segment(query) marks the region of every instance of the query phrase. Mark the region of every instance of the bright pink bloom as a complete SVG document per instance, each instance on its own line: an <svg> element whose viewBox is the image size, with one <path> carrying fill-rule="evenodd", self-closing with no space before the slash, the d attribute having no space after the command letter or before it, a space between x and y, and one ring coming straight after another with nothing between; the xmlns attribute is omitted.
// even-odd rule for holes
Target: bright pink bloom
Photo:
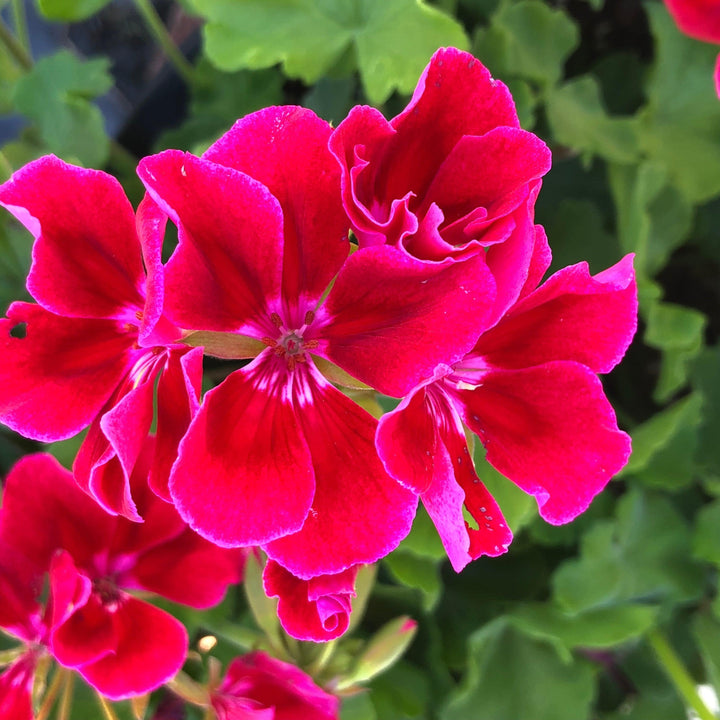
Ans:
<svg viewBox="0 0 720 720"><path fill-rule="evenodd" d="M414 257L437 262L446 258L466 258L487 248L487 262L498 282L497 316L515 300L527 274L527 264L534 244L533 213L541 176L550 169L550 151L538 137L520 128L512 97L505 84L492 79L487 69L468 53L452 48L438 50L425 70L407 108L388 123L380 112L370 107L354 107L330 138L330 148L342 168L343 203L361 247L385 244L401 247Z"/></svg>
<svg viewBox="0 0 720 720"><path fill-rule="evenodd" d="M170 344L180 333L162 317L162 269L157 251L166 221L149 200L141 205L137 219L118 181L103 172L75 167L49 155L25 166L0 188L0 202L36 237L27 288L38 304L12 303L0 325L0 420L27 437L50 442L72 436L90 424L90 430L76 461L75 473L78 483L110 512L140 520L129 491L129 479L152 423L154 386L159 375L158 400L163 412L158 419L157 456L153 465L151 482L165 496L170 465L179 441L197 407L201 374L201 351ZM150 282L146 283L145 261Z"/></svg>
<svg viewBox="0 0 720 720"><path fill-rule="evenodd" d="M386 474L373 446L377 421L336 389L318 371L311 354L329 359L357 378L386 393L401 396L441 362L456 362L473 346L484 321L482 308L492 303L494 284L480 257L446 267L420 262L393 247L370 247L350 255L347 221L341 205L339 169L326 146L332 128L306 109L283 107L266 109L242 119L201 158L173 151L143 160L138 171L151 196L179 227L179 246L166 267L166 308L172 321L187 328L228 334L223 337L255 345L245 355L256 359L209 392L182 443L169 487L175 505L194 529L222 546L259 546L299 579L338 573L360 563L372 562L393 550L409 529L418 499Z"/></svg>
<svg viewBox="0 0 720 720"><path fill-rule="evenodd" d="M254 652L233 660L221 685L211 698L212 706L220 720L336 720L339 716L339 700L318 687L309 676L295 666L273 658L261 652Z"/></svg>
<svg viewBox="0 0 720 720"><path fill-rule="evenodd" d="M0 567L0 589L10 588L11 611L0 613L0 625L27 642L47 646L60 663L76 669L91 685L110 698L118 699L153 690L174 675L185 660L188 637L182 624L165 612L128 594L127 590L146 590L194 607L209 607L220 601L228 585L239 580L242 559L238 552L220 549L196 535L182 521L173 507L161 500L133 475L133 490L146 521L138 524L121 517L110 517L74 483L72 476L49 455L39 454L22 458L7 477L0 514L0 556L17 559ZM49 598L44 613L37 601L49 573ZM152 449L146 450L139 465L146 474Z"/></svg>
<svg viewBox="0 0 720 720"><path fill-rule="evenodd" d="M466 444L462 423L479 436L487 451L487 460L538 502L541 517L554 524L566 523L585 510L595 496L626 463L630 452L630 439L619 427L596 374L608 372L619 362L634 335L637 319L637 293L631 255L609 269L591 278L586 263L564 268L518 302L494 326L487 330L463 360L453 366L439 365L434 375L405 398L397 409L381 418L378 430L378 452L391 475L419 493L439 532L454 568L458 571L477 556L502 554L512 537L499 508L475 474ZM478 525L472 529L463 518L463 504Z"/></svg>
<svg viewBox="0 0 720 720"><path fill-rule="evenodd" d="M720 2L716 0L665 0L665 4L680 30L687 35L702 41L716 44L720 44ZM716 91L720 98L720 54L716 62L714 78Z"/></svg>
<svg viewBox="0 0 720 720"><path fill-rule="evenodd" d="M296 577L275 562L269 560L266 565L263 576L264 589L268 597L279 597L277 612L281 623L287 633L296 639L323 642L339 637L347 630L352 606L352 599L356 596L355 583L358 567L353 567L334 575L322 575L305 580Z"/></svg>

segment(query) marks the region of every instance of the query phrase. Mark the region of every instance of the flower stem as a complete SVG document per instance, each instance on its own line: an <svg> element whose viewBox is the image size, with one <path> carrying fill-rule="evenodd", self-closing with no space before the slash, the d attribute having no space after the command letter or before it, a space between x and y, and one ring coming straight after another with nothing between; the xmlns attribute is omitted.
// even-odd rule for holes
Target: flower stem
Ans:
<svg viewBox="0 0 720 720"><path fill-rule="evenodd" d="M692 708L701 720L717 720L716 716L709 710L697 692L696 684L669 643L667 639L658 629L654 629L648 634L647 638L660 664L687 705Z"/></svg>
<svg viewBox="0 0 720 720"><path fill-rule="evenodd" d="M2 19L0 17L0 42L6 47L10 54L23 69L30 70L33 64L30 56Z"/></svg>
<svg viewBox="0 0 720 720"><path fill-rule="evenodd" d="M24 5L24 0L12 0L13 19L14 23L16 37L27 55L30 56L31 52L29 36L27 24L27 18Z"/></svg>
<svg viewBox="0 0 720 720"><path fill-rule="evenodd" d="M74 675L72 672L68 672L66 678L60 703L57 720L69 720L73 700L74 680Z"/></svg>
<svg viewBox="0 0 720 720"><path fill-rule="evenodd" d="M37 713L35 720L46 720L49 716L58 694L63 684L66 680L67 675L69 671L63 668L58 668L55 673L51 682L45 694L41 705Z"/></svg>
<svg viewBox="0 0 720 720"><path fill-rule="evenodd" d="M179 50L170 36L150 0L135 0L135 4L153 35L162 48L168 59L177 71L186 82L191 85L194 81L194 68Z"/></svg>
<svg viewBox="0 0 720 720"><path fill-rule="evenodd" d="M103 712L104 717L108 720L119 720L109 703L100 693L96 693L96 696Z"/></svg>

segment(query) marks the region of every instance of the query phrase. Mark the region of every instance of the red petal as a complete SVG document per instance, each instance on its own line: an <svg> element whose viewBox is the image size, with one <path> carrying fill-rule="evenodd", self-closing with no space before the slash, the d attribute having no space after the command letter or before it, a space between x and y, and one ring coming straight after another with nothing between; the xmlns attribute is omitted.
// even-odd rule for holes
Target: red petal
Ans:
<svg viewBox="0 0 720 720"><path fill-rule="evenodd" d="M153 401L155 377L156 373L152 372L149 377L145 377L136 385L129 376L109 405L109 410L93 423L75 459L73 470L77 483L87 492L110 514L123 516L136 521L141 520L130 492L130 478L151 426L153 418ZM152 354L149 359L155 360Z"/></svg>
<svg viewBox="0 0 720 720"><path fill-rule="evenodd" d="M117 646L117 637L112 618L112 613L106 608L98 595L93 592L91 580L77 569L71 557L66 551L54 557L50 570L50 598L53 616L50 646L52 653L60 663L68 667L77 667L96 660L114 652Z"/></svg>
<svg viewBox="0 0 720 720"><path fill-rule="evenodd" d="M239 172L177 151L168 151L142 160L137 171L153 198L179 227L180 244L166 267L166 308L170 317L182 326L200 330L241 331L262 337L266 332L258 329L258 323L268 322L268 303L279 299L283 249L283 216L279 203L263 185Z"/></svg>
<svg viewBox="0 0 720 720"><path fill-rule="evenodd" d="M488 365L495 367L520 369L556 360L572 360L586 365L595 372L608 372L620 361L631 341L637 327L637 290L632 263L632 256L628 255L613 267L593 277L589 275L587 263L582 263L562 269L549 278L542 286L515 305L495 327L483 334L472 354L481 356Z"/></svg>
<svg viewBox="0 0 720 720"><path fill-rule="evenodd" d="M279 597L277 613L281 623L286 632L296 639L323 642L339 637L347 630L351 609L351 599L356 595L354 585L358 567L350 568L336 575L322 575L305 581L298 578L270 559L265 568L263 576L264 590L269 597Z"/></svg>
<svg viewBox="0 0 720 720"><path fill-rule="evenodd" d="M0 543L21 549L31 566L47 571L56 550L63 549L68 551L78 566L83 567L102 547L108 547L114 531L115 521L76 485L70 472L66 470L50 455L36 454L22 458L7 476L3 496L2 519L0 526Z"/></svg>
<svg viewBox="0 0 720 720"><path fill-rule="evenodd" d="M378 452L387 469L399 482L417 489L428 512L436 527L454 569L458 572L472 560L482 555L497 556L505 552L512 539L512 535L497 504L476 475L467 447L462 424L448 397L435 385L429 385L403 400L396 410L383 416L379 424L377 439ZM471 527L464 518L463 505L474 519L477 527Z"/></svg>
<svg viewBox="0 0 720 720"><path fill-rule="evenodd" d="M0 203L25 225L36 239L33 251L33 262L27 285L32 296L48 310L66 316L91 318L134 317L134 312L143 306L144 272L132 208L117 180L106 173L72 166L53 156L46 156L26 165L0 188Z"/></svg>
<svg viewBox="0 0 720 720"><path fill-rule="evenodd" d="M714 0L665 0L666 5L677 25L684 33L702 41L714 43L720 43L720 8Z"/></svg>
<svg viewBox="0 0 720 720"><path fill-rule="evenodd" d="M154 492L168 502L172 501L168 487L168 482L171 469L177 457L179 444L187 431L190 421L198 411L202 379L202 348L195 348L189 351L171 351L168 356L165 367L159 379L157 391L157 437L153 462L148 479L150 485Z"/></svg>
<svg viewBox="0 0 720 720"><path fill-rule="evenodd" d="M482 385L474 390L457 391L467 425L479 435L487 449L487 460L526 492L536 497L542 517L554 524L569 522L586 509L594 497L627 462L630 452L630 437L618 429L614 411L605 397L602 386L595 374L585 366L572 362L554 362L519 370L489 371L482 379Z"/></svg>
<svg viewBox="0 0 720 720"><path fill-rule="evenodd" d="M204 154L203 158L245 173L267 187L282 207L284 222L283 277L283 296L286 300L304 297L316 303L348 255L347 221L340 199L340 176L337 164L327 148L331 126L308 109L292 106L266 108L242 118Z"/></svg>
<svg viewBox="0 0 720 720"><path fill-rule="evenodd" d="M222 708L224 699L233 697L251 700L257 703L258 720L265 718L260 708L274 708L275 714L266 716L275 720L338 720L340 700L319 688L308 675L295 666L273 658L259 651L255 651L232 661L227 670L226 676L212 701L213 706ZM235 720L236 716L228 713L227 720Z"/></svg>
<svg viewBox="0 0 720 720"><path fill-rule="evenodd" d="M409 531L416 509L417 497L402 487L385 472L375 450L374 440L377 422L372 417L326 381L310 364L295 368L295 389L299 420L311 454L317 487L308 516L301 530L267 544L265 549L269 556L298 577L306 579L320 575L339 573L354 565L373 562L386 555L396 547Z"/></svg>
<svg viewBox="0 0 720 720"><path fill-rule="evenodd" d="M478 207L486 207L491 218L500 217L515 209L523 199L527 198L527 184L538 179L550 169L551 161L550 151L542 140L531 133L513 127L498 127L481 136L466 136L460 139L439 167L423 199L425 203L435 202L443 211L446 223L450 223L467 215Z"/></svg>
<svg viewBox="0 0 720 720"><path fill-rule="evenodd" d="M461 358L475 343L494 300L494 282L481 256L444 266L415 260L396 248L381 246L363 249L353 254L342 269L321 311L326 317L322 337L327 340L326 356L353 376L385 394L400 397L432 374L438 363L451 364Z"/></svg>
<svg viewBox="0 0 720 720"><path fill-rule="evenodd" d="M488 70L470 54L453 48L446 48L436 52L419 80L414 94L406 109L390 122L397 132L392 149L385 157L383 171L387 173L385 197L400 198L410 189L423 196L438 168L464 135L482 135L499 126L519 127L511 94L505 85L492 79Z"/></svg>
<svg viewBox="0 0 720 720"><path fill-rule="evenodd" d="M111 700L120 700L152 691L171 679L180 669L185 659L188 645L187 633L183 625L171 615L148 603L124 595L112 613L112 617L117 640L115 653L78 668L78 672L96 689Z"/></svg>
<svg viewBox="0 0 720 720"><path fill-rule="evenodd" d="M123 579L123 587L133 587L148 590L176 602L198 608L212 607L221 601L229 585L240 582L245 555L243 550L220 548L187 529L173 540L141 554L129 576Z"/></svg>
<svg viewBox="0 0 720 720"><path fill-rule="evenodd" d="M24 436L45 441L54 441L72 436L88 425L99 412L132 363L133 333L125 333L117 322L111 320L77 319L57 316L36 305L24 303L13 303L8 310L6 319L0 320L0 420ZM24 327L25 338L14 337L9 333L18 326Z"/></svg>
<svg viewBox="0 0 720 720"><path fill-rule="evenodd" d="M291 401L291 379L284 361L266 350L249 366L233 373L219 386L206 394L203 404L180 445L179 456L170 479L170 493L181 515L201 535L222 546L256 546L300 529L305 519L315 490L314 474L310 456Z"/></svg>
<svg viewBox="0 0 720 720"><path fill-rule="evenodd" d="M4 720L33 720L34 716L31 695L34 678L36 661L33 652L28 652L3 670L0 674L0 717Z"/></svg>

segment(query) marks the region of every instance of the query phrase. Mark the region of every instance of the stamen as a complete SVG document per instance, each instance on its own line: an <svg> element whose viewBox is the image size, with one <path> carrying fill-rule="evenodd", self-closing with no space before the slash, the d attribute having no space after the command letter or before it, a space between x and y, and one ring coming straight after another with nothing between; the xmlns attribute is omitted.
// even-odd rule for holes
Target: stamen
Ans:
<svg viewBox="0 0 720 720"><path fill-rule="evenodd" d="M305 316L304 323L305 325L309 325L314 321L315 315L314 311L310 310L311 311L307 311Z"/></svg>
<svg viewBox="0 0 720 720"><path fill-rule="evenodd" d="M270 315L270 319L273 323L278 329L283 330L283 324L282 320L278 314L274 312Z"/></svg>
<svg viewBox="0 0 720 720"><path fill-rule="evenodd" d="M261 337L261 342L265 344L267 346L273 348L277 347L278 344L277 341L269 337L263 337L262 339Z"/></svg>

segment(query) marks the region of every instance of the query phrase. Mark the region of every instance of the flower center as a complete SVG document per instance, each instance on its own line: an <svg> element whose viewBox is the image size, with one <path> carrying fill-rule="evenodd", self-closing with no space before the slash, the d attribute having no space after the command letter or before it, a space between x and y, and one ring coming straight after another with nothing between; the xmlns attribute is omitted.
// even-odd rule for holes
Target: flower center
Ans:
<svg viewBox="0 0 720 720"><path fill-rule="evenodd" d="M118 606L122 596L121 592L110 578L104 577L93 580L93 590L99 597L103 605L110 610L114 610Z"/></svg>
<svg viewBox="0 0 720 720"><path fill-rule="evenodd" d="M273 348L276 355L284 357L287 363L288 369L293 370L297 364L306 362L306 351L318 346L318 340L304 340L304 334L315 317L313 311L308 311L305 316L303 325L299 328L290 330L285 327L279 315L275 312L269 317L280 332L280 336L276 339L268 337L263 337L262 342L269 347Z"/></svg>

